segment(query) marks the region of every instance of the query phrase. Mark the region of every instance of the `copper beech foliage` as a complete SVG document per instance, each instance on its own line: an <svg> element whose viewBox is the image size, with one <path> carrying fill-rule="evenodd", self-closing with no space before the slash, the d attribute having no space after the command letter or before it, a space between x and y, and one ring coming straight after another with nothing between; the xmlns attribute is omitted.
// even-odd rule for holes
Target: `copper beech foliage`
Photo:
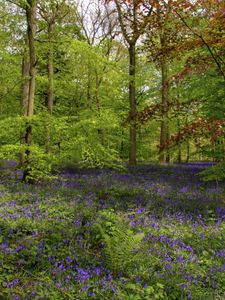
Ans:
<svg viewBox="0 0 225 300"><path fill-rule="evenodd" d="M202 118L198 118L198 119L181 129L178 133L171 135L169 139L167 139L165 143L159 146L158 147L160 151L171 147L181 142L186 140L190 137L204 136L208 138L210 138L210 140L213 144L217 142L219 138L224 136L225 134L225 120L206 119Z"/></svg>
<svg viewBox="0 0 225 300"><path fill-rule="evenodd" d="M169 109L175 104L172 102L167 102L166 104L162 103L159 103L147 106L146 108L139 112L137 112L133 114L130 113L125 122L124 121L124 125L128 124L129 123L143 124L147 122L151 118L155 116L155 115L159 113L161 114L162 112L165 113L169 111Z"/></svg>
<svg viewBox="0 0 225 300"><path fill-rule="evenodd" d="M158 145L159 150L162 151L169 148L174 146L181 142L186 140L191 137L204 136L211 139L212 144L216 143L220 137L225 137L225 120L207 119L201 117L184 127L177 133L173 134L166 140L164 144ZM127 121L126 119L125 124L129 122L134 122L137 124L143 124L149 120L150 118L163 111L168 111L174 104L173 102L169 102L166 106L160 103L146 107L143 111L128 116Z"/></svg>

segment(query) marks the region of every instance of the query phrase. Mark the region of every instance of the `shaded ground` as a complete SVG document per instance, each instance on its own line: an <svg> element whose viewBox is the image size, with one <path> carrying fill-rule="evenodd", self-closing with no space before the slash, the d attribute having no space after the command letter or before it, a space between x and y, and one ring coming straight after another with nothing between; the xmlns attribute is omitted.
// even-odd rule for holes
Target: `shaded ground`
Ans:
<svg viewBox="0 0 225 300"><path fill-rule="evenodd" d="M218 218L224 218L225 214L224 192L225 182L205 182L200 179L199 172L211 165L210 163L191 163L189 164L176 164L167 166L157 165L145 165L134 168L130 168L128 172L118 172L111 170L79 170L70 168L62 173L64 180L62 186L92 193L93 199L98 199L103 207L113 207L119 209L125 209L137 207L150 207L162 214L174 212L181 210L184 212L190 212L196 215L200 213L207 216L213 210Z"/></svg>

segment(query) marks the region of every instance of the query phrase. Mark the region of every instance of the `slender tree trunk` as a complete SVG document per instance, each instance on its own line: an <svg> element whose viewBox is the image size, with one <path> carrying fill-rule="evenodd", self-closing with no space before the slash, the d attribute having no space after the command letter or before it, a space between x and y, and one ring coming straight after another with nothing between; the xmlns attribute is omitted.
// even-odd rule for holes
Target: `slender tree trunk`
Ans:
<svg viewBox="0 0 225 300"><path fill-rule="evenodd" d="M27 32L29 48L29 60L30 62L29 77L30 75L29 84L28 101L27 106L27 110L26 115L28 118L25 135L25 142L26 146L24 166L24 172L23 181L31 181L29 177L31 172L30 161L30 147L32 143L32 126L29 120L33 117L34 101L35 88L36 70L36 62L35 41L34 41L36 30L36 1L31 0L27 0L26 12L27 24Z"/></svg>
<svg viewBox="0 0 225 300"><path fill-rule="evenodd" d="M48 26L48 38L49 42L48 57L48 100L47 98L48 111L51 115L53 111L54 95L54 77L53 79L54 74L53 53L53 45L52 40L54 32L54 23L49 23Z"/></svg>
<svg viewBox="0 0 225 300"><path fill-rule="evenodd" d="M187 140L186 149L187 149L186 162L187 164L189 162L190 156L190 144L189 140Z"/></svg>
<svg viewBox="0 0 225 300"><path fill-rule="evenodd" d="M51 116L53 112L54 98L54 56L53 41L54 29L55 25L54 22L49 22L48 25L48 43L49 41L48 50L48 62L47 66L48 70L48 87L47 106L48 112ZM46 151L48 154L51 150L51 136L48 124L47 123L46 126ZM46 120L47 122L48 123L48 120Z"/></svg>
<svg viewBox="0 0 225 300"><path fill-rule="evenodd" d="M25 115L26 117L28 104L29 88L29 75L30 67L29 52L28 47L29 49L28 40L26 36L25 41L25 43L24 50L22 58L22 80L23 78L21 89L21 108L24 116Z"/></svg>
<svg viewBox="0 0 225 300"><path fill-rule="evenodd" d="M36 1L29 0L28 3L26 10L27 23L28 29L27 27L28 38L29 48L30 68L29 73L30 77L29 84L28 103L27 110L27 114L28 118L33 116L34 102L35 87L36 71L36 59L35 42L34 37L35 39L36 27Z"/></svg>
<svg viewBox="0 0 225 300"><path fill-rule="evenodd" d="M178 154L177 159L178 163L181 163L182 161L182 154L181 147L181 143L182 142L178 141ZM178 134L180 134L180 123L179 116L177 116L177 120Z"/></svg>
<svg viewBox="0 0 225 300"><path fill-rule="evenodd" d="M169 93L168 74L168 67L166 62L162 58L161 65L161 102L163 107L162 110L161 130L160 131L160 145L163 145L168 138L169 136L169 132L168 117L167 113L169 98ZM170 158L169 159L169 154L165 152L161 152L159 156L159 161L162 162L169 162Z"/></svg>
<svg viewBox="0 0 225 300"><path fill-rule="evenodd" d="M121 134L122 138L120 144L120 158L123 159L124 157L124 131L122 128Z"/></svg>
<svg viewBox="0 0 225 300"><path fill-rule="evenodd" d="M29 49L28 41L28 37L26 37L25 40L24 50L22 58L22 79L23 79L21 87L21 97L20 101L22 114L26 117L28 104L29 88L29 75L30 65L29 54L28 47ZM22 167L24 164L25 157L24 156L24 151L22 150L19 156L19 167ZM21 144L25 144L25 134L23 133L21 133Z"/></svg>
<svg viewBox="0 0 225 300"><path fill-rule="evenodd" d="M186 143L186 163L188 163L190 158L190 143L189 138ZM185 121L185 126L188 126L188 118L186 118Z"/></svg>
<svg viewBox="0 0 225 300"><path fill-rule="evenodd" d="M176 100L177 111L176 115L177 123L178 135L180 136L181 131L180 116L179 114L180 110L180 104L179 100L180 96L178 86L177 87L177 102ZM182 162L182 153L181 142L182 141L178 140L178 151L177 162L180 163Z"/></svg>
<svg viewBox="0 0 225 300"><path fill-rule="evenodd" d="M129 94L130 112L130 116L134 116L136 112L136 99L135 80L136 62L135 58L136 54L135 51L136 46L135 43L130 43L129 48ZM136 165L136 161L137 135L136 123L131 123L130 126L130 136L129 157L129 164L132 165Z"/></svg>
<svg viewBox="0 0 225 300"><path fill-rule="evenodd" d="M131 118L135 116L137 108L136 99L136 92L135 88L136 82L135 83L136 63L136 45L138 40L144 33L149 21L149 17L152 11L152 7L147 14L142 14L143 10L139 7L140 1L129 1L128 0L129 4L124 10L121 4L125 1L114 0L118 14L118 18L121 29L122 34L128 45L129 59L129 97L130 109L129 113ZM129 165L136 165L137 161L136 155L137 151L137 126L135 122L131 122L130 126L129 143L130 141L129 150ZM140 21L139 16L142 16L143 21Z"/></svg>

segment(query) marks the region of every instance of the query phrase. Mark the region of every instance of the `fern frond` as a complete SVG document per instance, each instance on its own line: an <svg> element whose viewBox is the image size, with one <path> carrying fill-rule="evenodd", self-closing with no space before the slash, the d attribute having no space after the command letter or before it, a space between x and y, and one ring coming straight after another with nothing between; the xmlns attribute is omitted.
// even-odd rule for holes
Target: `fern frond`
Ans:
<svg viewBox="0 0 225 300"><path fill-rule="evenodd" d="M124 224L118 215L115 214L111 211L106 213L106 211L100 214L100 220L96 224L96 228L104 245L104 253L106 265L114 272L117 273L130 271L136 263L138 257L141 258L137 255L139 248L140 250L141 242L143 236L139 234L135 234L129 229L128 225Z"/></svg>

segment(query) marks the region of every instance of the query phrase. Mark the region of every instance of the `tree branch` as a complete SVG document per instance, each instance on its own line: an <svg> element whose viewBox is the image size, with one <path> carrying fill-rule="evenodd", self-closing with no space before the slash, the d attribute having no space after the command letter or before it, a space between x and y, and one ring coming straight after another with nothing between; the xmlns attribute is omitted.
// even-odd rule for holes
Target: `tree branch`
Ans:
<svg viewBox="0 0 225 300"><path fill-rule="evenodd" d="M176 14L187 28L196 36L201 40L208 50L210 54L217 66L220 72L220 73L223 77L223 78L225 82L225 74L222 68L220 63L217 58L213 52L211 48L202 35L199 34L192 28L191 27L182 16L177 10L174 10ZM165 2L164 0L165 5L168 5Z"/></svg>

